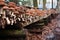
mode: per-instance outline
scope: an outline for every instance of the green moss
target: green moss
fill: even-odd
[[[22,30],[3,30],[5,31],[0,31],[0,35],[24,35],[24,31]]]

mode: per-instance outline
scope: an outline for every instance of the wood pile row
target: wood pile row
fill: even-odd
[[[30,9],[25,6],[18,6],[13,2],[9,2],[8,4],[4,3],[6,2],[2,0],[1,2],[0,0],[0,24],[1,28],[6,28],[3,26],[8,25],[12,25],[16,24],[16,26],[18,22],[20,24],[17,26],[21,26],[22,24],[23,27],[35,22],[41,19],[46,18],[53,13],[54,13],[55,15],[56,11],[52,9],[53,10],[42,10],[42,11],[36,8],[30,8]]]
[[[50,9],[50,10],[39,10],[39,9],[35,8],[36,7],[28,8],[26,6],[17,6],[14,2],[10,2],[7,5],[4,0],[0,0],[0,28],[4,29],[7,28],[7,27],[10,28],[9,26],[14,26],[13,29],[15,28],[16,25],[16,28],[18,27],[18,28],[21,28],[22,30],[24,30],[25,33],[26,33],[26,38],[27,40],[44,40],[44,39],[47,39],[45,37],[47,34],[52,33],[52,30],[54,30],[55,27],[56,27],[56,21],[53,20],[56,18],[57,15],[57,11],[55,9]],[[41,26],[42,23],[41,22],[43,22],[44,23],[43,26]],[[31,25],[31,28],[30,28],[30,26],[27,25],[33,24]],[[28,28],[25,28],[25,27],[29,27],[30,28],[30,30]],[[35,26],[32,26],[32,25],[35,25]],[[36,28],[36,27],[39,27],[39,28]],[[31,29],[33,27],[33,29]],[[50,22],[50,23],[49,22]]]

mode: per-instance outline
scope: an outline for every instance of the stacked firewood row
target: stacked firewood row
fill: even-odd
[[[6,28],[3,26],[8,25],[13,25],[19,23],[21,25],[25,26],[37,21],[44,18],[48,17],[48,16],[52,14],[50,13],[56,13],[56,11],[52,9],[53,10],[44,10],[42,11],[36,8],[30,8],[30,9],[24,6],[18,6],[13,2],[9,2],[7,5],[4,0],[0,0],[0,25],[2,28]]]
[[[30,8],[28,8],[25,6],[18,6],[13,2],[9,2],[7,5],[4,0],[0,0],[0,28],[4,29],[6,25],[12,25],[14,25],[12,26],[17,25],[17,27],[22,28],[25,32],[26,34],[27,40],[42,40],[46,39],[45,36],[50,33],[52,33],[52,29],[53,31],[56,26],[56,21],[53,20],[56,18],[57,14],[57,11],[55,9],[45,10],[40,10],[34,7]],[[38,24],[36,23],[36,26],[40,26],[40,27],[41,28],[36,28],[34,27],[35,28],[28,30],[30,29],[25,28],[27,29],[25,30],[24,27],[27,27],[25,26],[30,27],[28,26],[27,25],[33,24],[31,23],[35,23],[35,22],[39,21],[42,22],[40,21],[44,20],[42,21],[47,23],[47,25],[41,26],[39,24],[41,23],[37,22],[39,23]],[[47,21],[52,21],[50,23]],[[43,28],[41,29],[42,26]],[[45,21],[45,19],[46,19],[46,20]],[[8,26],[8,27],[9,27],[10,26]],[[32,27],[33,27],[33,26],[32,25]],[[53,18],[54,18],[54,19],[53,19]]]

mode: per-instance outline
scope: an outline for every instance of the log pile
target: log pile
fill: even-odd
[[[5,1],[2,0],[0,1],[0,29],[6,29],[8,27],[9,28],[9,26],[16,26],[16,28],[18,27],[18,28],[20,28],[25,31],[27,40],[43,40],[43,37],[45,37],[48,34],[52,32],[52,30],[55,28],[56,25],[55,24],[57,24],[53,21],[53,17],[55,19],[56,16],[57,16],[57,11],[55,9],[51,9],[51,10],[40,10],[36,8],[29,8],[25,6],[18,6],[14,2],[10,2],[8,4],[5,3]],[[28,26],[32,24],[32,26]],[[29,29],[27,27],[29,27]],[[6,25],[9,25],[9,26]],[[14,29],[15,27],[13,28]],[[49,22],[51,22],[49,23]],[[42,24],[43,23],[43,24]],[[35,25],[35,26],[34,26]],[[43,25],[43,26],[42,26]],[[25,30],[26,29],[26,30]],[[44,39],[45,39],[45,38]]]
[[[1,4],[0,7],[0,12],[1,10],[0,15],[0,19],[2,19],[0,27],[1,25],[3,29],[4,28],[6,28],[3,26],[8,25],[13,25],[18,23],[23,26],[23,27],[35,22],[48,17],[49,16],[54,13],[56,13],[56,11],[52,9],[53,10],[42,10],[42,11],[36,8],[29,8],[31,9],[24,7],[26,6],[18,6],[13,2],[9,2],[7,5],[4,1],[0,1],[1,2],[3,3],[0,3]],[[4,22],[3,23],[3,21],[4,21]]]

